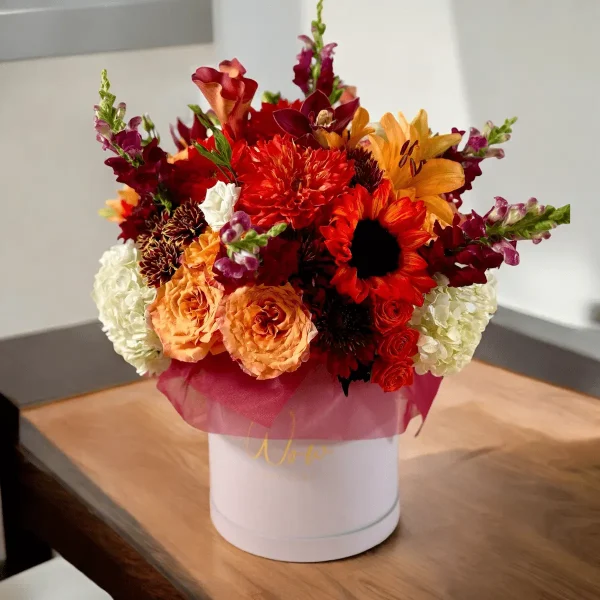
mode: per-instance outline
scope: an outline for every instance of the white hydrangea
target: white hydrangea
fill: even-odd
[[[415,358],[415,369],[418,374],[429,372],[437,376],[445,376],[459,372],[470,362],[479,343],[483,332],[497,308],[496,287],[496,279],[488,273],[488,283],[461,287],[448,287],[448,279],[441,275],[435,276],[438,286],[425,296],[425,301],[423,307],[416,307],[410,323],[420,334],[418,345],[419,353]]]
[[[99,310],[99,319],[103,326],[103,330],[114,345],[115,351],[134,367],[140,375],[160,373],[168,367],[169,359],[163,355],[161,342],[155,332],[148,326],[146,318],[147,307],[155,298],[156,290],[146,286],[139,271],[139,251],[131,239],[125,243],[115,245],[105,252],[100,260],[101,267],[95,277],[92,296]]]

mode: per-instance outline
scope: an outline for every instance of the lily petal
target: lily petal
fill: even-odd
[[[451,147],[458,144],[462,137],[460,134],[445,134],[443,135],[437,135],[430,138],[423,145],[421,154],[421,158],[426,160],[434,157],[439,156]]]
[[[421,172],[412,179],[411,184],[416,190],[417,197],[434,195],[451,192],[461,187],[464,183],[464,172],[462,166],[457,162],[445,159],[431,159],[422,165]]]
[[[446,224],[451,224],[455,214],[451,207],[449,202],[436,195],[430,196],[423,196],[419,198],[424,202],[428,212],[434,215],[439,220]]]
[[[352,121],[350,133],[350,137],[347,144],[349,148],[354,148],[359,143],[361,139],[374,132],[374,128],[368,126],[370,117],[368,111],[362,107],[359,107],[356,112]]]
[[[429,133],[428,116],[426,111],[421,108],[411,123],[415,128],[420,140],[428,139]]]

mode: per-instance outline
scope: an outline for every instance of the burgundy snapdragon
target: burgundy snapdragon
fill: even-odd
[[[232,250],[227,252],[227,256],[222,256],[215,261],[214,266],[219,271],[226,277],[234,279],[239,279],[248,273],[255,272],[261,263],[257,256],[260,252],[260,248],[257,244],[256,246],[248,245],[248,249],[238,249],[231,246],[242,239],[243,235],[251,229],[251,221],[249,215],[242,211],[237,211],[232,216],[229,222],[224,225],[220,231],[220,235],[221,243],[227,248],[232,248]]]
[[[427,262],[430,275],[441,273],[449,279],[449,286],[458,287],[487,282],[486,270],[499,267],[504,260],[503,255],[497,252],[492,248],[479,242],[481,232],[485,233],[485,226],[482,217],[473,212],[462,224],[460,215],[456,215],[451,226],[442,227],[438,220],[433,227],[437,238],[419,251]]]
[[[494,144],[504,143],[510,139],[511,127],[517,119],[508,119],[499,127],[488,121],[482,131],[475,128],[470,128],[467,140],[462,150],[458,150],[458,145],[452,146],[441,157],[460,163],[464,170],[465,180],[463,186],[444,195],[447,201],[454,203],[458,209],[462,204],[462,194],[466,191],[471,190],[473,181],[482,174],[480,163],[487,158],[504,158],[504,150],[500,148],[492,148]],[[464,137],[465,131],[452,127],[452,133],[458,133]]]
[[[312,74],[311,67],[313,56],[313,42],[306,36],[299,36],[303,41],[307,42],[307,47],[303,48],[297,56],[298,63],[293,67],[294,75],[293,83],[297,85],[306,96],[310,93],[310,83]]]
[[[142,117],[138,116],[131,118],[123,130],[114,133],[109,123],[102,119],[96,116],[94,120],[94,127],[97,133],[96,138],[102,145],[104,150],[110,149],[117,154],[125,153],[132,158],[138,157],[142,149],[142,137],[138,130],[142,122]],[[124,116],[126,108],[125,103],[120,103],[117,107],[118,114]],[[99,106],[93,107],[97,110]]]
[[[170,179],[174,166],[168,162],[168,156],[158,145],[158,139],[153,139],[142,149],[140,136],[140,149],[135,156],[138,164],[133,164],[127,158],[120,156],[112,157],[106,160],[105,164],[113,169],[118,182],[123,183],[134,189],[141,196],[156,193],[160,183],[166,183]],[[134,149],[135,140],[124,137],[119,139],[130,144],[129,148]],[[121,132],[114,137],[119,136]]]

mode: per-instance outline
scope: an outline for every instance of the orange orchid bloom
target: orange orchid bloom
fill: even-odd
[[[408,197],[415,201],[421,200],[425,204],[428,215],[426,226],[430,230],[436,220],[448,224],[452,223],[454,212],[451,205],[439,195],[451,192],[464,185],[464,172],[462,166],[457,162],[437,157],[461,140],[460,134],[452,134],[432,136],[428,126],[427,113],[422,109],[410,125],[401,112],[396,120],[391,113],[384,114],[380,122],[384,135],[369,134],[371,152],[386,176],[392,183],[396,197]]]

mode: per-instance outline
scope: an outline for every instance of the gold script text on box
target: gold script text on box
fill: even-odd
[[[293,447],[295,430],[295,415],[293,411],[290,411],[291,424],[289,437],[287,440],[281,456],[278,460],[273,460],[269,453],[269,441],[268,433],[266,433],[256,454],[250,448],[250,435],[253,423],[250,424],[246,441],[246,452],[255,460],[263,458],[267,464],[274,466],[280,466],[287,462],[289,464],[294,464],[298,458],[303,458],[306,465],[310,465],[315,461],[323,460],[327,455],[332,453],[331,449],[324,445],[316,446],[312,443],[303,451],[297,450]]]

